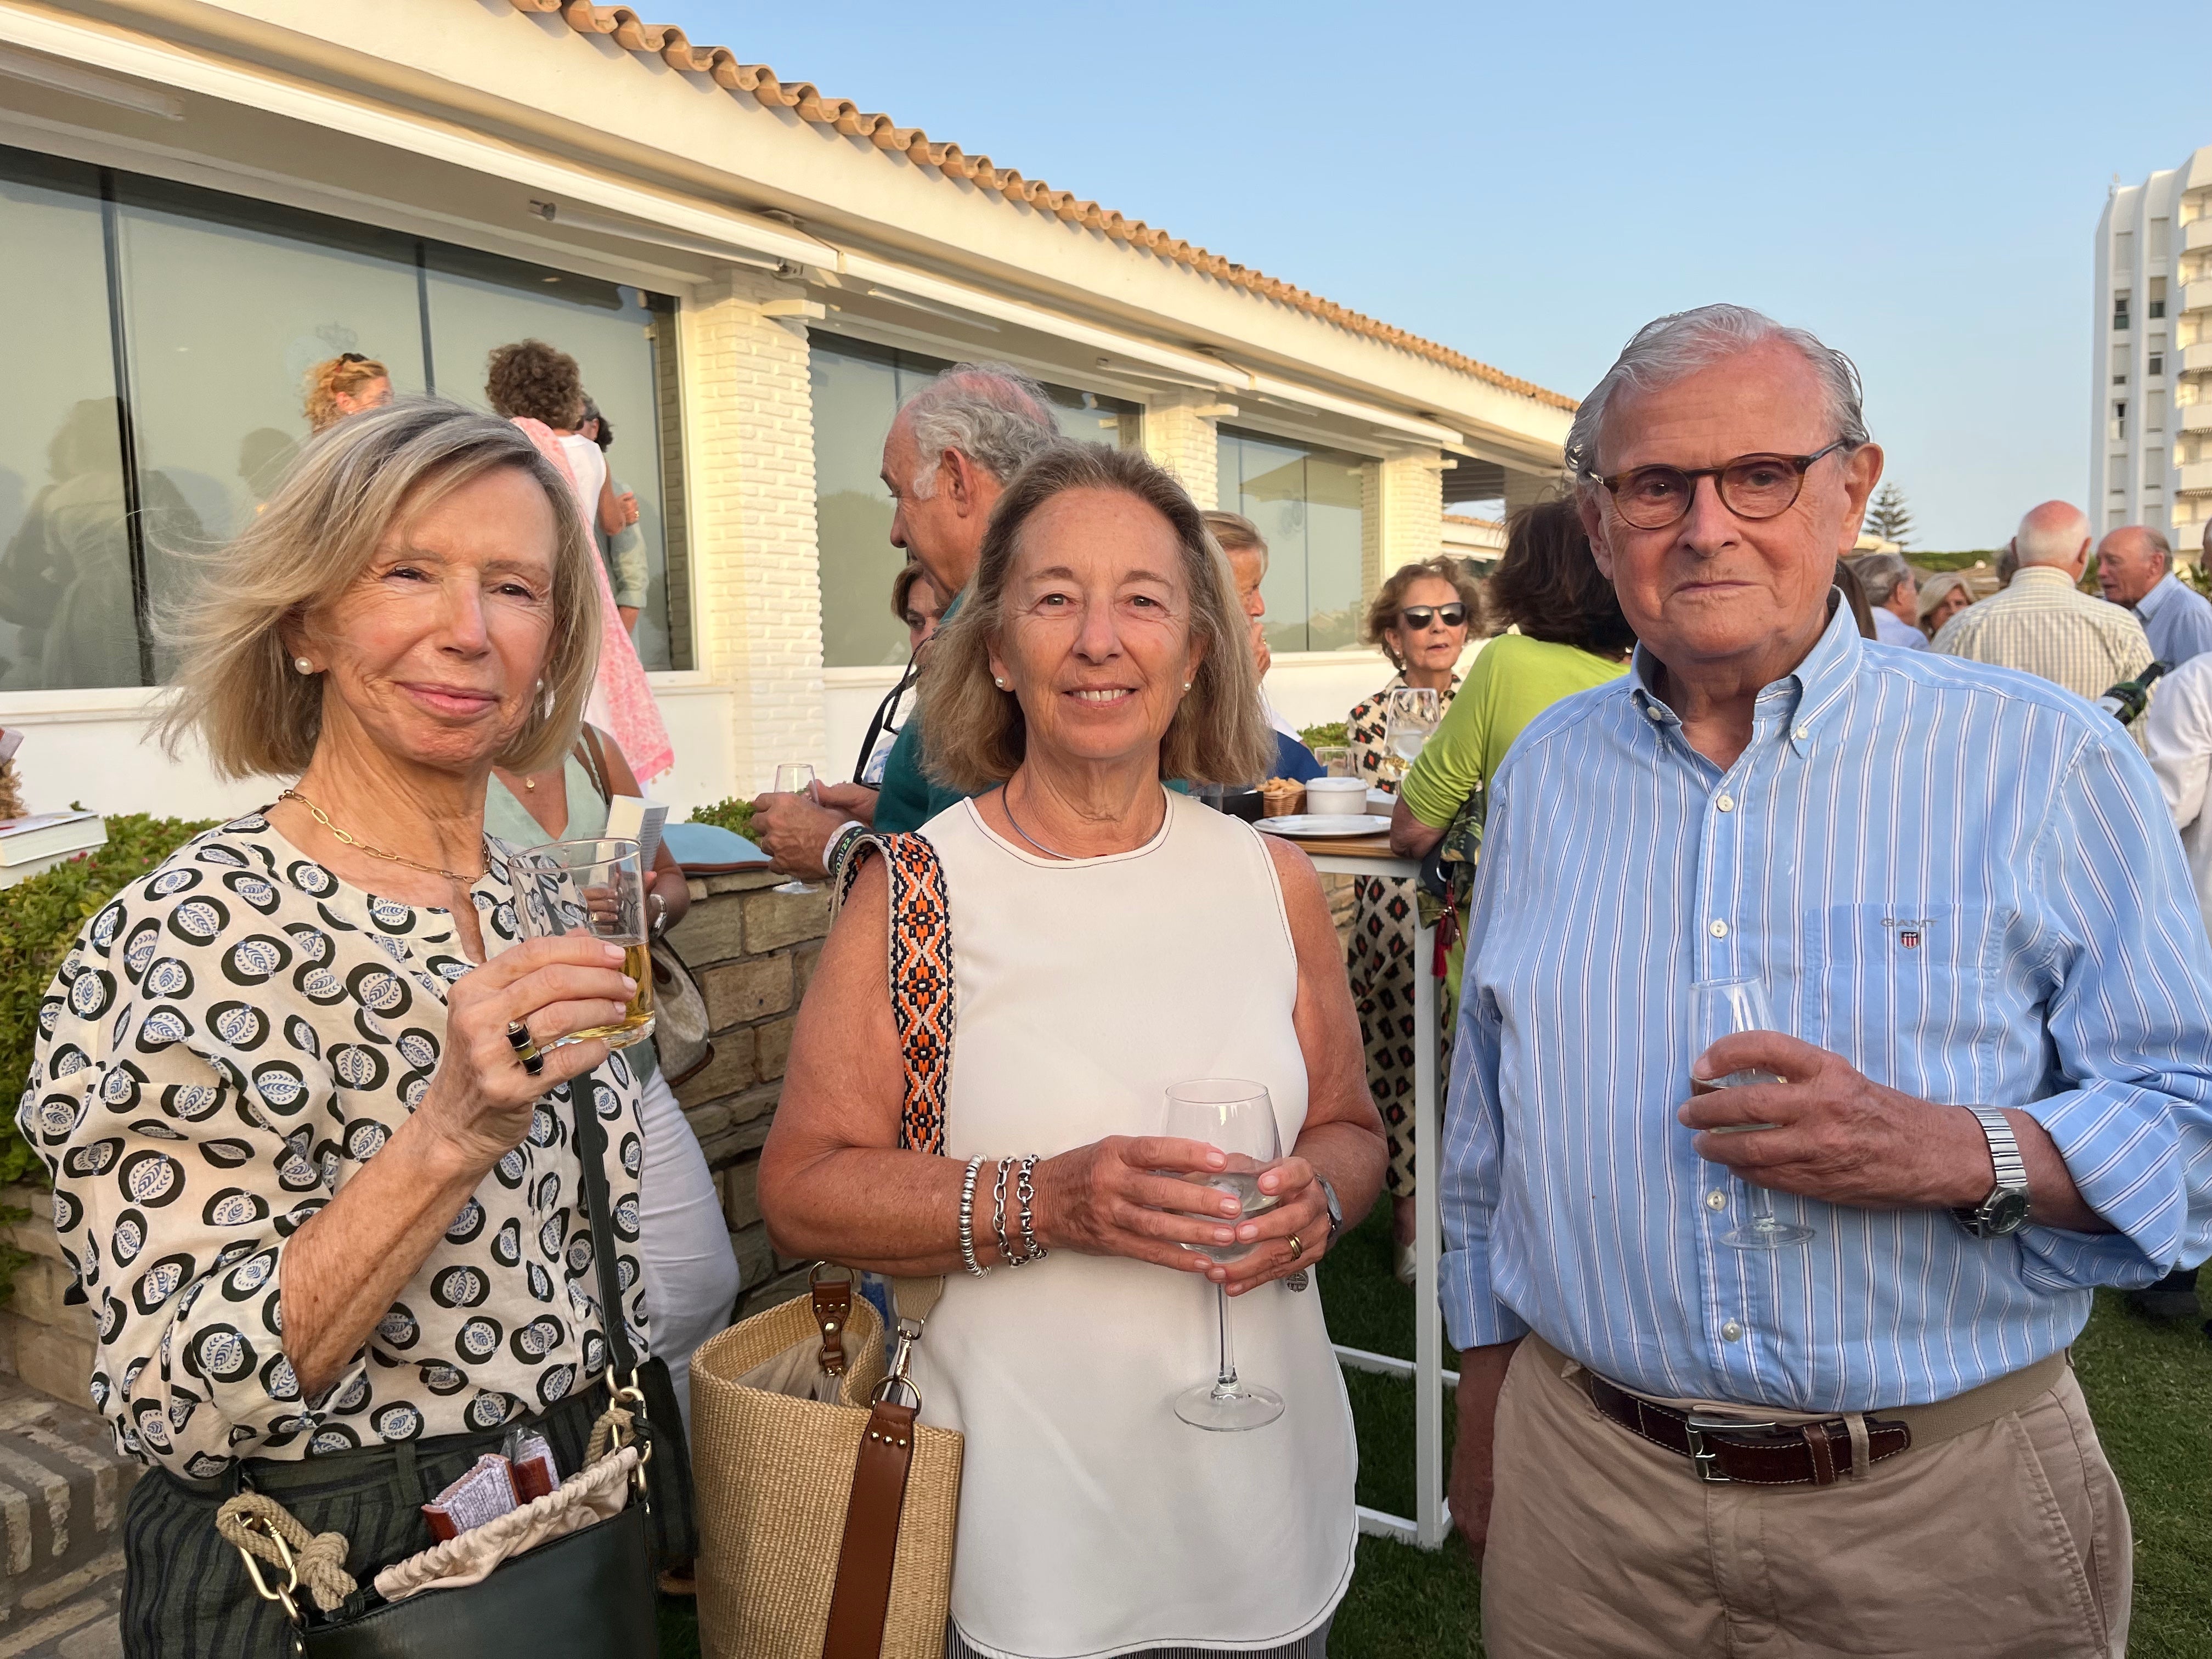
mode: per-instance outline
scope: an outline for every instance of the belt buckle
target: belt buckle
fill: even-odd
[[[1695,1477],[1704,1484],[1731,1484],[1729,1477],[1719,1468],[1717,1451],[1705,1442],[1704,1433],[1774,1431],[1779,1426],[1774,1422],[1751,1422],[1689,1413],[1683,1419]]]

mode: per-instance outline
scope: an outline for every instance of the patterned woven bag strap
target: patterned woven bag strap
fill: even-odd
[[[938,1156],[944,1152],[950,1057],[957,1019],[955,972],[947,889],[943,867],[932,844],[920,833],[878,834],[869,831],[842,848],[834,886],[842,905],[869,856],[882,856],[890,881],[888,971],[895,1024],[900,1037],[904,1073],[900,1145]]]

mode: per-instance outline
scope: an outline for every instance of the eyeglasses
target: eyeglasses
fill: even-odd
[[[1454,602],[1440,606],[1419,606],[1402,609],[1399,614],[1401,626],[1407,630],[1420,631],[1427,629],[1433,621],[1440,620],[1446,628],[1458,628],[1467,622],[1468,610],[1464,603]]]
[[[1772,519],[1787,511],[1800,496],[1806,471],[1818,460],[1848,446],[1841,439],[1811,454],[1753,453],[1738,457],[1717,468],[1685,469],[1665,465],[1650,465],[1595,479],[1613,495],[1616,513],[1632,527],[1650,530],[1669,527],[1685,517],[1693,502],[1698,479],[1713,477],[1720,502],[1740,519],[1754,521]]]

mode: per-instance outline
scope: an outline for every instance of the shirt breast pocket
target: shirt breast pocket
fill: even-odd
[[[2002,939],[2001,915],[1990,906],[1947,902],[1835,905],[1808,915],[1808,954],[1819,1042],[1875,1081],[1931,1100],[1967,1104],[1988,1097],[2002,1021],[1993,987]]]

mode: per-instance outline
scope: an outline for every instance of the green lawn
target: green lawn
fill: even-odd
[[[2117,1296],[2103,1292],[2075,1356],[2106,1449],[2127,1492],[2136,1537],[2136,1587],[2130,1659],[2212,1659],[2212,1343],[2192,1326],[2155,1327],[2129,1313]],[[1469,1659],[1479,1654],[1479,1574],[1455,1538],[1433,1555],[1384,1540],[1362,1538],[1356,1576],[1333,1629],[1331,1653],[1351,1659]],[[1390,1276],[1387,1203],[1345,1238],[1321,1271],[1334,1340],[1382,1353],[1413,1355],[1413,1293]],[[1413,1410],[1411,1382],[1347,1371],[1361,1453],[1358,1501],[1399,1516],[1413,1513]],[[662,1654],[672,1659],[699,1652],[690,1604],[664,1602]],[[1444,1423],[1448,1449],[1452,1413],[1447,1395]]]

